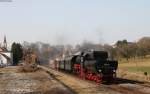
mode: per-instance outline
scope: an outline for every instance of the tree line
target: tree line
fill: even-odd
[[[91,42],[86,41],[81,44],[75,46],[69,45],[51,45],[46,43],[38,42],[33,43],[25,42],[21,44],[17,43],[13,43],[11,49],[11,50],[13,54],[13,59],[14,65],[18,64],[18,62],[22,59],[24,51],[27,50],[28,50],[32,51],[38,55],[40,60],[41,64],[45,64],[49,62],[49,60],[55,59],[57,57],[63,56],[65,53],[65,55],[69,55],[75,53],[79,51],[85,51],[90,49],[97,50],[105,50],[109,52],[109,55],[110,59],[117,59],[124,58],[128,60],[129,58],[142,57],[142,58],[148,55],[150,55],[150,37],[144,37],[135,42],[129,42],[125,39],[126,40],[119,40],[113,45],[103,44],[105,45],[100,44],[96,44]]]
[[[128,42],[127,40],[117,41],[116,45],[115,43],[114,51],[115,49],[114,53],[113,53],[116,58],[126,58],[128,60],[130,58],[140,57],[144,58],[145,56],[150,55],[150,37],[144,37],[142,38],[136,42]]]

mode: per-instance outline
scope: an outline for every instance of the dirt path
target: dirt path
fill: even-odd
[[[50,75],[43,71],[38,71],[31,73],[24,73],[18,72],[18,68],[20,67],[16,67],[12,66],[13,67],[1,68],[0,71],[0,94],[73,94],[73,92],[72,92],[65,87],[60,83],[51,77]]]

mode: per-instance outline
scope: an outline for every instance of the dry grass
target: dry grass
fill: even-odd
[[[129,61],[123,60],[119,61],[119,66],[122,67],[126,67],[131,66],[129,67],[134,66],[150,66],[150,56],[149,58],[139,59],[141,58],[131,59],[127,60]]]
[[[119,62],[118,75],[119,77],[135,80],[146,81],[150,81],[150,57],[148,56],[143,59],[139,58],[131,59],[129,59],[129,61],[124,60],[124,59]],[[147,72],[147,75],[143,74],[146,72]]]
[[[117,76],[121,78],[129,79],[130,80],[141,81],[144,82],[142,81],[146,82],[150,82],[150,76],[148,75],[146,76],[141,73],[135,73],[124,70],[118,70],[117,72]]]
[[[35,72],[39,70],[40,69],[36,66],[38,65],[32,64],[25,64],[27,65],[19,66],[21,67],[17,70],[20,72]]]

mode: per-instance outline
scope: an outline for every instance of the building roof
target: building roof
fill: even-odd
[[[3,47],[0,47],[0,52],[8,52],[7,48]]]

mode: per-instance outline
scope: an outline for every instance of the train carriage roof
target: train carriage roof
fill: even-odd
[[[65,57],[65,61],[70,61],[74,62],[76,58],[78,55],[73,55]]]

